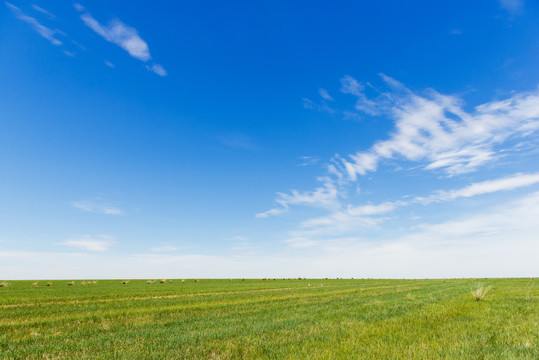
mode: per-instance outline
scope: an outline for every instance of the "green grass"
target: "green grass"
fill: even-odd
[[[539,292],[533,279],[480,279],[481,283],[492,288],[481,301],[476,301],[469,291],[478,285],[478,279],[432,280],[248,280],[201,280],[156,281],[132,280],[125,284],[120,280],[102,280],[82,286],[80,280],[71,285],[68,280],[40,281],[33,287],[34,281],[4,281],[8,285],[0,288],[0,359],[11,359],[305,359],[539,359]]]

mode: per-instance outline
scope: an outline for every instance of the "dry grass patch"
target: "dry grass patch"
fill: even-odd
[[[475,289],[471,289],[471,293],[475,301],[479,301],[483,299],[487,293],[491,288],[491,286],[487,286],[486,288],[483,284],[478,284]]]

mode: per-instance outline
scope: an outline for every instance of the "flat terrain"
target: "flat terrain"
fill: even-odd
[[[7,281],[7,286],[0,287],[0,359],[184,359],[282,359],[437,359],[442,358],[467,359],[539,359],[539,285],[536,279],[377,280],[333,279],[278,280],[185,280],[159,281],[151,283],[144,280],[130,280],[126,285],[120,280],[99,280],[96,284],[85,281],[54,280],[49,287],[46,281]],[[482,301],[475,301],[469,291],[479,283],[492,287]]]

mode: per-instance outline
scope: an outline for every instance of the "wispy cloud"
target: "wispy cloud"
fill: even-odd
[[[268,218],[268,217],[280,215],[287,212],[288,211],[288,207],[283,207],[279,208],[273,208],[264,212],[258,213],[254,216],[257,218]]]
[[[118,19],[113,19],[106,26],[100,23],[79,3],[74,4],[75,9],[81,13],[80,17],[85,24],[87,26],[106,40],[120,47],[129,53],[129,55],[143,62],[148,62],[152,58],[147,44],[139,35],[136,29],[124,23]],[[148,70],[153,72],[160,76],[167,76],[166,70],[160,64],[152,64],[147,66]]]
[[[105,201],[98,198],[93,200],[86,200],[71,202],[70,205],[78,209],[89,212],[98,213],[109,215],[123,215],[124,211],[117,207],[109,204]]]
[[[222,134],[217,135],[218,140],[224,145],[231,148],[239,149],[252,150],[256,148],[256,147],[249,135],[241,133],[228,133]]]
[[[450,177],[475,171],[484,164],[519,151],[517,147],[502,146],[509,140],[513,143],[531,136],[539,129],[539,91],[517,93],[505,100],[487,102],[468,112],[463,110],[463,101],[458,97],[439,94],[433,90],[428,90],[424,96],[416,94],[397,81],[382,74],[382,78],[392,91],[384,93],[379,93],[375,100],[366,99],[365,86],[349,76],[343,78],[343,92],[356,96],[361,104],[358,108],[368,107],[367,112],[386,115],[394,120],[395,126],[386,140],[375,142],[369,149],[344,157],[336,155],[327,167],[327,175],[320,178],[326,184],[311,191],[293,190],[289,193],[278,193],[275,201],[279,206],[255,215],[260,219],[285,213],[294,205],[325,208],[331,212],[327,215],[303,221],[291,234],[292,243],[312,246],[316,241],[316,237],[321,234],[344,233],[378,225],[387,219],[387,214],[398,208],[414,204],[426,205],[435,202],[448,201],[528,186],[539,182],[539,174],[517,174],[504,178],[474,183],[457,190],[440,190],[426,196],[388,201],[378,204],[352,204],[348,198],[349,184],[358,182],[360,176],[377,171],[380,162],[387,160],[394,165],[398,160],[416,163],[415,168],[428,172],[437,170]]]
[[[51,29],[43,25],[34,18],[29,16],[25,14],[17,7],[9,2],[5,2],[6,6],[14,13],[15,17],[31,25],[32,28],[41,36],[49,41],[52,45],[58,46],[63,45],[61,41],[55,37],[58,34],[66,36],[63,32],[57,29]]]
[[[330,95],[329,94],[327,90],[320,87],[318,91],[320,95],[324,100],[333,101],[334,101],[334,98]]]
[[[50,12],[42,8],[35,4],[32,4],[32,8],[37,11],[43,14],[48,17],[48,18],[52,20],[56,18],[56,16]]]
[[[367,100],[368,107],[365,111],[372,114],[374,109],[394,119],[396,128],[389,134],[389,139],[377,142],[368,150],[359,152],[341,160],[350,180],[355,181],[358,176],[377,170],[378,164],[385,159],[400,159],[414,162],[425,163],[424,170],[441,170],[450,176],[474,171],[481,166],[500,157],[495,147],[510,139],[527,137],[539,129],[539,91],[517,94],[506,100],[489,102],[476,107],[472,113],[464,111],[462,100],[458,97],[439,94],[433,90],[429,90],[426,96],[415,94],[391,78],[382,75],[383,80],[396,91],[385,94],[380,102]],[[361,94],[360,99],[364,104],[363,94],[358,90],[358,83],[350,77],[345,77],[349,94]]]
[[[319,158],[311,156],[300,156],[298,160],[299,160],[297,166],[301,166],[301,167],[314,165],[318,163],[320,160]]]
[[[158,64],[155,64],[151,66],[147,66],[148,70],[149,70],[160,76],[164,77],[167,76],[167,72],[166,71],[162,66]]]
[[[387,235],[376,241],[355,236],[336,236],[332,234],[325,238],[318,238],[307,236],[292,237],[284,241],[290,247],[290,251],[304,251],[308,247],[309,252],[325,257],[327,261],[319,261],[329,269],[344,269],[353,268],[364,276],[388,276],[423,277],[518,276],[534,276],[538,269],[535,257],[539,249],[536,235],[539,231],[539,224],[536,220],[539,215],[539,193],[536,192],[511,202],[501,203],[487,210],[466,214],[441,222],[420,225],[406,230],[406,235],[399,237]],[[508,262],[499,262],[500,258],[506,258]]]
[[[499,0],[499,3],[501,7],[507,11],[512,14],[516,14],[520,13],[523,9],[524,5],[524,1],[522,0]]]
[[[349,94],[354,95],[357,99],[355,107],[356,109],[371,115],[376,115],[380,112],[379,108],[380,104],[377,102],[368,98],[365,92],[366,87],[373,87],[368,83],[359,83],[357,80],[350,76],[346,76],[341,79],[341,92],[345,94]]]
[[[302,97],[303,107],[306,109],[317,110],[315,111],[323,112],[331,114],[335,114],[336,110],[327,105],[324,101],[320,103],[315,102],[308,98],[304,97],[303,99]]]
[[[74,57],[76,54],[73,52],[66,50],[61,51],[66,55],[70,57]]]
[[[491,210],[476,214],[474,214],[436,224],[424,224],[419,227],[420,231],[410,236],[419,239],[442,239],[446,241],[466,241],[466,238],[477,237],[496,237],[500,241],[511,243],[512,236],[506,236],[511,233],[527,232],[539,228],[539,224],[536,220],[539,215],[539,192],[535,192],[527,195],[521,198],[506,204],[502,204]],[[505,240],[501,235],[506,234]],[[529,234],[533,235],[533,231]]]
[[[426,198],[418,197],[414,200],[426,204],[432,202],[436,202],[453,200],[461,198],[465,198],[497,192],[511,190],[532,185],[539,183],[539,173],[532,174],[518,174],[508,177],[480,182],[474,183],[466,187],[460,189],[449,191],[445,191],[441,190]]]
[[[327,236],[335,236],[357,231],[362,229],[375,227],[386,219],[384,215],[403,205],[403,202],[385,202],[380,204],[369,204],[357,206],[349,205],[343,209],[332,212],[330,215],[308,219],[302,222],[297,229],[290,232],[291,237],[296,242],[301,239],[303,243],[314,245],[318,243],[318,240]]]
[[[296,190],[293,190],[288,194],[278,192],[276,202],[281,206],[255,215],[258,218],[265,218],[271,216],[278,215],[286,212],[291,205],[298,205],[314,207],[329,208],[334,208],[339,206],[338,197],[339,194],[334,181],[328,177],[322,177],[317,180],[323,182],[323,186],[318,187],[313,191],[300,192]]]
[[[72,238],[60,243],[60,245],[75,248],[82,250],[97,252],[102,252],[108,250],[115,242],[114,238],[110,236],[106,235],[98,235],[94,236],[90,235],[83,235],[83,236]]]
[[[295,244],[300,243],[302,247],[318,245],[320,237],[329,235],[334,236],[374,227],[389,219],[386,215],[399,208],[416,204],[427,205],[436,202],[444,202],[499,192],[512,190],[533,185],[539,183],[539,173],[533,174],[517,174],[512,176],[491,180],[473,183],[460,189],[434,191],[431,195],[414,197],[407,201],[401,200],[383,202],[379,204],[347,205],[340,209],[334,211],[328,215],[309,219],[301,222],[297,229],[290,232],[291,239],[284,242]]]

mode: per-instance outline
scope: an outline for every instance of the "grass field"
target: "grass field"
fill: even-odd
[[[163,282],[158,279],[152,283],[142,280],[130,280],[126,285],[120,280],[100,280],[93,284],[55,280],[49,287],[45,281],[6,281],[0,289],[0,359],[184,359],[328,359],[332,358],[353,359],[539,359],[539,285],[535,279],[485,279],[417,280],[356,280],[352,279],[258,280],[175,280]],[[492,287],[481,301],[475,301],[471,292],[479,283]]]

